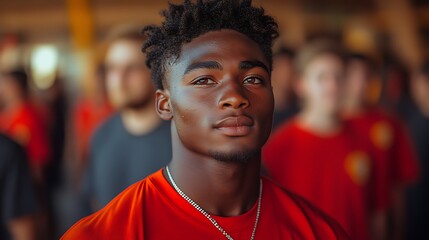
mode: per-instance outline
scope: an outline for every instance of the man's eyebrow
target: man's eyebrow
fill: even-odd
[[[248,70],[256,67],[260,67],[267,71],[268,73],[270,72],[268,67],[262,62],[258,60],[250,60],[248,61],[244,61],[240,62],[239,66],[239,70],[240,69]]]
[[[194,70],[199,69],[216,69],[221,70],[223,69],[221,65],[218,62],[214,61],[202,61],[204,62],[199,62],[193,63],[187,67],[184,73],[185,74],[186,74]]]

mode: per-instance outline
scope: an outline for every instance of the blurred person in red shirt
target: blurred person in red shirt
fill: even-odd
[[[29,96],[29,84],[28,77],[25,71],[21,70],[12,70],[14,71],[5,72],[0,75],[0,100],[2,104],[2,110],[0,113],[0,130],[21,144],[25,149],[27,153],[30,165],[30,169],[38,184],[43,184],[44,178],[44,170],[49,162],[51,151],[49,143],[49,135],[46,127],[40,114],[35,107],[31,104]]]
[[[384,162],[389,170],[388,176],[390,196],[392,224],[390,227],[389,239],[402,239],[404,236],[405,218],[405,188],[417,180],[418,174],[418,170],[415,152],[408,133],[403,124],[398,119],[379,108],[370,104],[367,98],[368,84],[370,80],[374,75],[374,63],[366,56],[359,54],[349,54],[346,75],[345,93],[346,97],[344,101],[343,110],[343,115],[347,122],[364,136],[363,141],[368,142],[379,160]]]
[[[170,4],[169,9],[163,12],[165,20],[160,26],[148,26],[143,30],[148,36],[144,48],[156,87],[156,111],[163,120],[171,120],[171,131],[173,154],[172,161],[164,168],[133,185],[116,197],[102,210],[78,222],[61,239],[234,239],[238,240],[251,239],[348,239],[345,232],[335,222],[303,199],[282,189],[271,181],[260,176],[261,149],[271,131],[274,100],[270,80],[272,40],[278,36],[277,23],[260,8],[252,7],[251,1],[209,0],[194,2],[186,0],[183,4]]]
[[[359,141],[360,136],[349,126],[341,120],[340,111],[341,94],[344,81],[345,56],[341,48],[329,41],[323,40],[317,40],[303,47],[296,60],[298,77],[295,88],[298,95],[302,101],[302,110],[295,118],[279,127],[269,140],[263,151],[263,163],[269,176],[286,188],[302,196],[311,202],[338,221],[345,229],[353,239],[359,240],[372,239],[384,239],[385,233],[385,214],[387,205],[386,200],[384,171],[379,161],[375,161],[370,149],[366,144]]]
[[[104,64],[100,63],[96,71],[94,79],[94,85],[92,93],[78,100],[74,108],[73,118],[74,136],[74,144],[76,148],[76,154],[79,162],[77,167],[78,175],[81,175],[81,173],[86,166],[89,152],[90,140],[95,131],[114,111],[107,97],[106,89]]]

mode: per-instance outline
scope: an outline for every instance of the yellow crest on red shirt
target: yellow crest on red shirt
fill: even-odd
[[[355,184],[361,186],[365,184],[369,181],[371,173],[371,165],[369,157],[365,152],[361,151],[356,151],[351,153],[346,157],[345,164],[345,168],[347,173]]]
[[[28,143],[31,135],[29,129],[26,125],[20,124],[14,127],[12,131],[12,138],[23,146],[26,146]]]
[[[385,150],[392,146],[393,138],[393,132],[392,128],[390,124],[384,121],[379,121],[374,124],[373,125],[370,130],[370,138],[373,144],[378,148],[382,150]]]

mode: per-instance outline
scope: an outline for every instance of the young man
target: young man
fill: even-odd
[[[294,53],[292,50],[282,47],[273,55],[273,68],[271,80],[272,81],[273,91],[275,102],[274,114],[273,119],[273,129],[275,129],[283,122],[288,120],[295,115],[298,111],[297,100],[293,88],[295,73],[293,65]]]
[[[265,146],[263,155],[264,163],[269,176],[286,188],[301,195],[320,208],[339,222],[353,239],[383,239],[384,212],[386,207],[384,169],[372,157],[368,147],[359,141],[359,135],[341,121],[339,113],[339,104],[344,71],[344,56],[340,48],[328,41],[320,40],[311,43],[304,47],[297,57],[297,69],[299,76],[296,88],[298,95],[302,100],[302,110],[295,119],[279,127],[277,131],[271,138]],[[376,226],[369,228],[373,222]]]
[[[37,211],[37,206],[35,193],[33,183],[28,166],[28,163],[25,151],[20,145],[4,135],[0,134],[0,221],[0,239],[7,240],[7,239],[22,240],[33,240],[37,237],[35,226],[35,215]]]
[[[103,207],[118,194],[130,185],[155,172],[167,164],[171,160],[170,123],[161,120],[154,109],[155,101],[155,91],[150,78],[150,71],[145,64],[145,57],[139,51],[143,39],[138,29],[131,26],[124,26],[114,30],[108,40],[108,45],[105,58],[105,73],[107,92],[109,99],[118,112],[101,125],[93,137],[90,148],[89,167],[84,184],[85,190],[92,202],[93,211]]]
[[[156,107],[158,113],[164,120],[172,120],[173,157],[171,163],[164,169],[127,189],[99,212],[80,221],[65,234],[63,239],[300,239],[343,239],[347,238],[338,225],[299,197],[283,190],[268,180],[260,177],[261,148],[270,134],[273,109],[273,98],[270,81],[271,57],[271,43],[278,34],[276,22],[261,9],[250,6],[252,1],[208,0],[195,3],[188,1],[181,5],[172,5],[164,12],[165,20],[161,27],[153,26],[146,27],[144,31],[149,37],[144,46],[157,88]]]
[[[30,102],[29,97],[29,84],[28,77],[25,71],[21,70],[14,70],[0,74],[0,101],[3,108],[0,112],[0,132],[4,133],[22,145],[27,153],[31,171],[38,185],[44,185],[44,171],[49,162],[51,151],[49,141],[48,132],[40,114]]]
[[[380,109],[373,106],[366,99],[367,85],[374,73],[373,66],[370,59],[363,55],[357,54],[351,54],[348,56],[345,86],[345,92],[346,96],[343,107],[343,116],[348,123],[364,136],[362,140],[369,143],[378,160],[383,161],[386,166],[389,170],[388,174],[388,178],[390,194],[392,225],[391,230],[389,234],[391,239],[402,239],[404,236],[405,218],[406,213],[405,202],[405,193],[406,187],[417,180],[418,172],[414,150],[408,135],[402,123],[398,120]]]

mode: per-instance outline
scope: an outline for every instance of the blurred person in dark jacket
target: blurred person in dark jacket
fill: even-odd
[[[407,106],[401,114],[405,119],[411,134],[417,154],[418,159],[421,167],[421,176],[418,182],[407,191],[407,207],[408,211],[407,222],[407,239],[420,240],[429,239],[429,234],[427,230],[428,224],[429,208],[428,204],[429,200],[429,59],[427,59],[413,76],[411,80],[410,92],[411,98],[408,102]]]
[[[18,240],[32,240],[36,239],[35,219],[34,216],[37,211],[37,206],[33,183],[28,166],[27,158],[24,150],[20,145],[4,135],[0,134],[0,219],[0,239],[5,240],[11,239]]]

